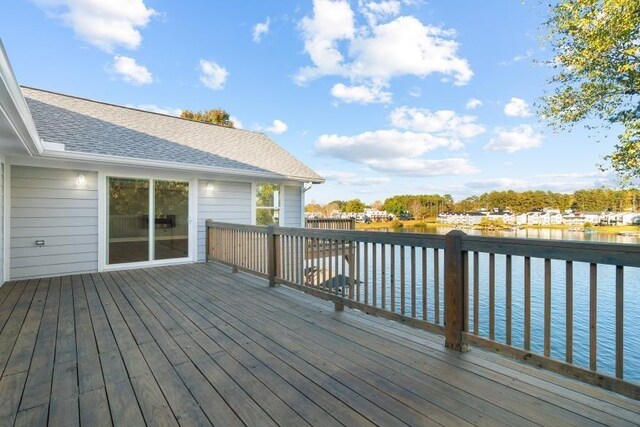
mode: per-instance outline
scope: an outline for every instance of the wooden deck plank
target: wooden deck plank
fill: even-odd
[[[18,373],[8,376],[3,376],[0,380],[0,425],[5,426],[10,426],[14,424],[25,380],[26,380],[26,373]]]
[[[373,372],[364,370],[362,367],[350,362],[350,359],[353,360],[360,357],[356,355],[345,355],[345,357],[340,357],[340,365],[348,366],[355,372],[363,372],[362,378],[374,385],[383,386],[390,395],[400,398],[405,404],[414,401],[413,410],[420,410],[428,409],[427,413],[442,423],[455,422],[456,417],[450,412],[443,411],[429,402],[422,399],[417,399],[415,395],[412,396],[403,389],[394,385],[389,381],[393,376],[398,377],[398,372],[394,372],[387,378],[382,378]],[[285,346],[293,351],[297,354],[300,354],[300,349],[296,342],[310,342],[314,340],[326,341],[326,337],[318,336],[311,337],[306,336],[304,340],[300,336],[290,335],[290,338]],[[324,356],[325,361],[335,360],[339,355],[332,352],[323,352],[318,346],[311,351],[302,350],[306,355],[305,360],[312,359],[318,354],[317,351],[320,350]],[[287,332],[281,329],[269,332],[268,335],[281,337]],[[450,404],[460,412],[460,406],[464,406],[464,400],[459,401],[451,401]],[[331,373],[340,379],[345,376],[344,372],[337,371],[334,369]],[[483,418],[483,412],[477,411],[474,416],[479,420]],[[497,420],[487,417],[487,422],[491,424],[496,424]],[[515,417],[509,421],[516,422],[521,422],[524,420]],[[437,394],[438,387],[434,387],[428,391]],[[257,312],[255,307],[249,307],[247,309],[252,312]],[[403,379],[403,382],[411,382],[411,378],[407,377]],[[467,418],[472,419],[473,415],[467,413]],[[320,363],[324,362],[320,359],[316,359]],[[463,422],[458,417],[458,423]],[[470,396],[464,396],[467,400]],[[223,327],[226,333],[227,328]],[[441,387],[445,384],[438,384]],[[201,297],[206,298],[206,294]],[[232,326],[236,326],[234,322]],[[376,377],[380,378],[376,381]]]
[[[25,372],[29,369],[43,313],[49,287],[49,279],[41,279],[39,283],[28,310],[7,364],[5,368],[4,375],[9,375],[20,372]]]
[[[81,276],[73,276],[72,281],[77,349],[78,377],[79,383],[79,393],[84,394],[104,387],[103,377],[98,353],[98,349],[88,305],[84,284]]]
[[[144,421],[141,410],[129,378],[126,371],[122,357],[118,351],[100,354],[100,357],[112,420],[115,427],[123,427],[144,425]]]
[[[288,358],[293,360],[298,359],[307,365],[303,370],[314,373],[322,378],[320,381],[326,384],[330,382],[331,391],[343,397],[348,400],[353,400],[355,405],[365,414],[386,425],[399,425],[403,423],[391,413],[382,409],[362,395],[346,386],[336,379],[325,373],[320,369],[312,364],[307,363],[292,352],[289,352]],[[360,391],[366,394],[369,393],[370,398],[372,393],[377,398],[377,402],[383,405],[387,405],[387,400],[373,389],[361,389]],[[398,415],[402,411],[406,412],[406,407],[397,411]],[[284,350],[279,347],[278,351]]]
[[[228,268],[208,263],[10,282],[0,289],[0,425],[225,425],[417,425],[640,425],[640,402],[479,350],[464,354],[449,351],[442,346],[442,337],[353,310],[335,312],[332,304],[286,288],[269,288],[264,280],[242,274],[232,274]]]
[[[290,423],[301,425],[305,423],[294,411],[284,405],[274,393],[255,379],[247,372],[243,372],[244,367],[232,359],[204,334],[199,330],[200,334],[196,335],[199,339],[196,341],[183,335],[176,336],[176,340],[183,345],[183,348],[192,348],[190,355],[198,360],[208,357],[211,357],[218,365],[222,369],[231,377],[251,396],[260,396],[260,400],[264,402],[263,407],[275,421],[281,424],[286,423]],[[149,293],[146,295],[153,299],[155,296],[158,305],[162,303],[162,307],[168,307],[172,304],[167,300],[162,301],[162,295]],[[202,348],[205,353],[195,353],[196,346]],[[194,323],[187,329],[192,330],[197,327]]]
[[[0,306],[0,332],[2,332],[8,320],[23,292],[28,282],[27,280],[20,281],[7,283],[2,287],[8,291],[7,296]]]
[[[552,416],[552,411],[556,411],[558,420],[562,420],[569,423],[573,419],[576,425],[581,425],[590,422],[576,417],[571,413],[557,412],[552,406],[544,416]],[[414,358],[408,354],[406,360],[413,366],[418,366],[430,360],[422,357]],[[581,409],[586,415],[597,419],[600,414],[596,411],[590,412],[591,408],[585,407]],[[398,351],[401,346],[393,346],[393,350],[389,347],[378,350],[379,353],[383,353],[390,354],[394,351]],[[500,380],[500,377],[505,378],[503,374],[494,373],[490,376],[491,381]],[[354,342],[351,337],[347,336],[344,344],[338,348],[343,348],[344,345],[350,345]],[[556,406],[557,400],[562,398],[559,396],[554,396],[547,400]],[[545,390],[535,389],[538,397],[543,396],[546,392]],[[484,368],[473,365],[473,372],[476,373]],[[510,407],[514,407],[514,403],[507,400],[513,393],[509,393],[506,400]],[[469,386],[474,382],[465,378],[465,385]],[[458,367],[454,365],[455,369],[464,368],[461,363]],[[521,394],[517,401],[525,401]],[[503,379],[503,384],[507,385],[508,379]],[[610,418],[604,418],[599,421],[606,422]],[[482,386],[477,388],[478,391],[483,390]],[[450,359],[449,355],[444,356]],[[434,371],[428,367],[429,371]],[[424,368],[422,372],[427,372]],[[439,369],[435,372],[441,372]],[[400,367],[395,368],[400,370]],[[352,328],[347,329],[351,330]]]
[[[8,362],[16,342],[31,303],[37,288],[39,280],[29,280],[15,305],[9,311],[9,307],[6,308],[10,313],[0,336],[0,375],[3,374]]]
[[[110,427],[112,426],[108,400],[107,401],[106,389],[102,386],[101,388],[93,389],[80,395],[79,403],[80,405],[80,422],[82,426]]]
[[[49,404],[34,407],[18,412],[14,425],[17,427],[37,427],[46,426],[47,422],[49,409]]]
[[[117,351],[117,344],[112,331],[101,300],[96,289],[92,276],[87,274],[82,276],[85,293],[93,327],[99,354]]]
[[[0,307],[4,303],[5,299],[9,296],[13,289],[13,282],[5,282],[4,284],[0,284]]]
[[[184,363],[175,367],[176,371],[210,420],[213,420],[213,424],[217,426],[232,427],[240,427],[244,425],[241,420],[225,401],[222,397],[201,373],[193,363]]]
[[[51,386],[53,375],[54,357],[58,323],[58,315],[60,295],[60,277],[49,280],[49,291],[32,358],[20,406],[20,412],[32,408],[46,405],[48,414],[48,404],[50,400]],[[25,419],[35,416],[37,410],[28,415]]]
[[[270,375],[267,371],[271,372],[261,362],[254,358],[243,367],[251,371],[260,369],[260,373],[255,376],[267,386],[272,381],[276,382],[281,385],[272,392],[276,393],[284,399],[286,394],[291,399],[286,401],[296,402],[295,408],[301,408],[301,403],[306,401],[312,404],[306,405],[303,410],[297,409],[304,413],[300,415],[307,420],[312,421],[318,418],[324,418],[323,423],[331,425],[331,417],[325,412],[320,410],[312,401],[289,384],[276,374]],[[196,343],[205,351],[209,348],[214,347],[216,351],[208,352],[215,360],[220,361],[220,357],[224,357],[225,351],[235,358],[228,346],[220,347],[221,341],[210,338],[209,333],[211,328],[206,331],[207,333],[194,338],[195,342],[190,339],[180,338],[184,346],[190,346]],[[259,391],[255,392],[260,400],[266,403],[263,407],[267,410],[271,412],[271,416],[277,421],[290,419],[288,414],[290,410],[284,409],[285,413],[279,412],[273,413],[273,409],[276,405],[272,402],[265,401],[264,394]],[[179,299],[173,298],[171,294],[165,294],[166,298],[165,301],[171,301],[176,303]],[[237,379],[238,373],[232,371],[228,373]],[[331,408],[335,409],[335,405],[328,405],[329,411],[332,414]],[[356,419],[361,424],[364,419]],[[321,411],[320,413],[313,409],[314,407]],[[245,386],[244,390],[251,389]]]
[[[152,372],[180,425],[206,425],[211,422],[207,418],[198,404],[162,352],[159,346],[154,342],[149,342],[139,346],[149,364]]]
[[[563,418],[563,422],[567,423],[571,421],[572,416],[571,412],[563,415],[567,415],[567,419]],[[583,424],[589,421],[579,420],[574,421],[578,424]],[[340,345],[337,347],[343,349],[344,345],[348,345],[352,341],[348,341],[342,345]],[[581,409],[588,414],[590,408],[586,407]],[[597,418],[598,418],[598,414],[594,413],[590,414]],[[609,420],[612,418],[601,419],[602,422]],[[413,364],[420,363],[420,360],[412,362]],[[287,311],[286,308],[282,308],[283,311]],[[290,322],[291,324],[295,324],[297,322]],[[545,414],[545,416],[549,416],[551,414]],[[263,302],[262,298],[258,301]],[[313,342],[313,340],[309,340],[309,342]],[[544,394],[544,390],[542,390],[542,394]],[[306,309],[305,312],[306,314]]]

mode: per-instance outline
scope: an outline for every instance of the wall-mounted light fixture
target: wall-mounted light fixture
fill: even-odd
[[[206,190],[208,193],[212,193],[214,189],[214,184],[212,182],[208,182],[206,186]]]
[[[76,181],[77,185],[84,185],[86,181],[86,179],[85,175],[81,172],[80,171],[77,175]]]

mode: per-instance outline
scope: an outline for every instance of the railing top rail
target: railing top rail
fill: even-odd
[[[350,222],[353,220],[350,218],[309,218],[305,219],[308,222]]]
[[[547,258],[557,260],[582,262],[633,267],[640,267],[640,245],[594,242],[537,239],[527,238],[510,238],[462,235],[462,250],[485,253],[506,254],[516,256],[526,256],[534,258]],[[354,241],[366,243],[392,244],[397,245],[444,249],[445,236],[432,234],[322,229],[283,227],[274,227],[274,235],[287,235],[311,238]],[[211,227],[267,233],[267,227],[220,222],[207,220],[207,226]]]
[[[269,227],[242,224],[214,221],[210,219],[206,219],[206,227],[210,228],[214,228],[234,230],[248,231],[255,232],[267,233]]]
[[[599,242],[593,242],[523,238],[511,238],[476,236],[463,235],[462,240],[462,250],[488,253],[503,254],[569,261],[583,262],[634,267],[640,267],[640,245]]]

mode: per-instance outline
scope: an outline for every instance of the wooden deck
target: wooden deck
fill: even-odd
[[[0,425],[110,425],[123,426],[160,425],[322,425],[493,425],[640,425],[640,402],[475,349],[463,355],[443,348],[443,337],[350,310],[335,313],[333,305],[286,288],[268,288],[265,282],[209,264],[198,264],[6,283],[0,290]]]

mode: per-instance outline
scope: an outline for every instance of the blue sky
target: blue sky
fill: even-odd
[[[555,133],[536,117],[536,103],[549,87],[546,83],[552,70],[533,61],[549,59],[549,52],[541,42],[546,11],[540,2],[493,1],[465,2],[406,0],[211,1],[109,0],[15,0],[6,5],[0,19],[0,35],[21,84],[114,103],[175,114],[181,109],[200,110],[223,107],[245,128],[263,131],[326,178],[327,182],[311,189],[306,201],[327,202],[336,199],[360,198],[368,203],[394,194],[447,193],[458,199],[485,191],[539,189],[563,192],[614,184],[614,178],[599,171],[596,165],[613,149],[615,135],[598,142],[580,126],[569,132]]]

